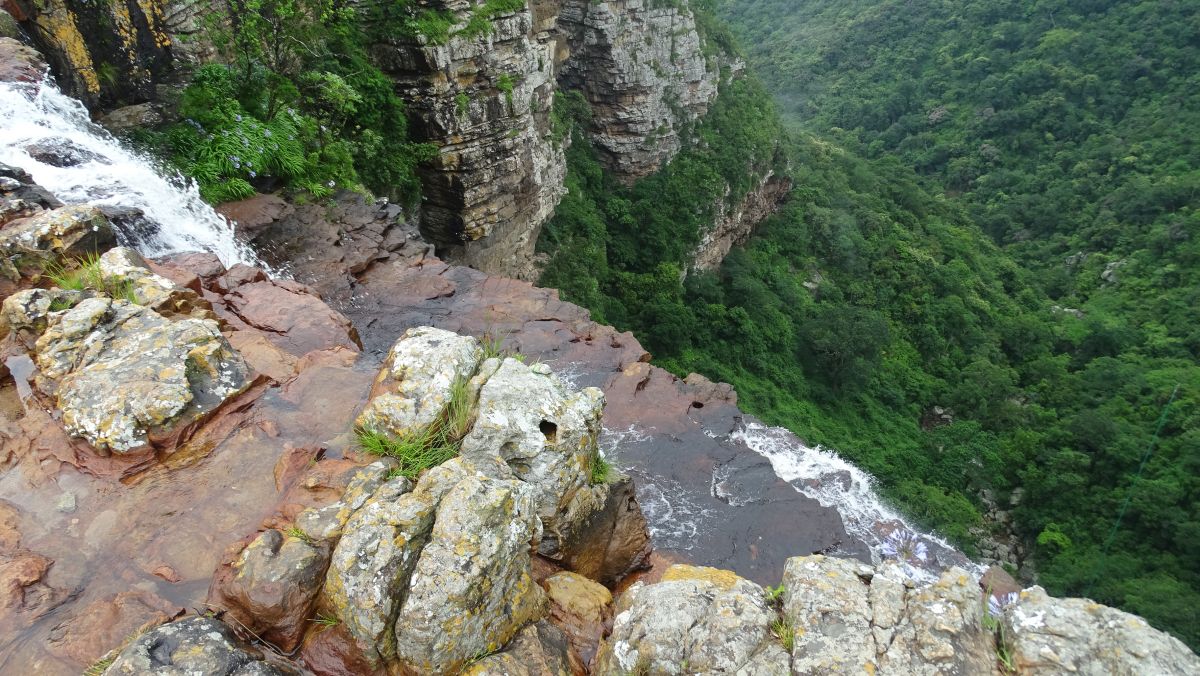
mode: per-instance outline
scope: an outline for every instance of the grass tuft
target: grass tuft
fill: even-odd
[[[285,535],[289,537],[301,540],[308,544],[313,544],[313,539],[308,534],[297,526],[293,525],[285,531]]]
[[[612,463],[605,459],[598,449],[590,458],[590,481],[591,485],[598,485],[607,483],[613,478],[614,470]]]
[[[320,631],[340,625],[340,619],[332,615],[327,615],[323,613],[319,613],[316,617],[310,619],[309,621],[315,623],[320,627]]]
[[[57,261],[48,262],[43,269],[48,279],[57,287],[66,290],[83,291],[89,289],[105,294],[114,299],[122,299],[133,303],[137,303],[134,285],[128,281],[104,280],[100,270],[100,256],[95,253],[90,253],[76,259],[69,259],[67,264]]]
[[[785,586],[781,583],[776,587],[766,587],[764,595],[764,599],[769,606],[777,607],[782,601],[782,597],[785,590]]]
[[[782,617],[773,622],[771,628],[773,634],[779,641],[781,645],[790,656],[793,651],[795,640],[795,630],[790,619]]]
[[[422,471],[441,464],[458,454],[462,439],[469,431],[473,422],[474,405],[467,378],[460,378],[451,385],[450,399],[442,413],[434,422],[424,429],[398,438],[366,427],[359,427],[355,431],[360,449],[367,454],[395,458],[400,464],[389,473],[389,479],[400,475],[415,481]]]

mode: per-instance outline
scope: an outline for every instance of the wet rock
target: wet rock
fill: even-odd
[[[381,459],[356,471],[338,501],[325,506],[306,509],[297,516],[296,525],[305,535],[315,541],[328,544],[336,543],[349,519],[370,499],[377,489],[385,483],[394,462]]]
[[[297,674],[295,670],[266,662],[262,653],[241,643],[230,627],[215,619],[204,617],[192,617],[158,627],[144,634],[122,650],[105,672],[105,676],[138,675],[154,673],[205,676],[247,676],[251,674],[278,676]]]
[[[550,620],[563,631],[582,664],[589,664],[594,656],[604,633],[605,623],[609,618],[613,595],[605,587],[579,574],[563,571],[550,576],[541,582],[550,602]]]
[[[100,117],[99,123],[110,131],[116,133],[130,131],[141,128],[153,127],[162,124],[163,117],[156,104],[150,103],[140,103],[115,109]]]
[[[35,343],[36,363],[41,371],[35,380],[40,391],[56,398],[64,426],[71,435],[82,437],[98,450],[124,453],[147,446],[155,437],[163,437],[179,426],[197,422],[247,385],[247,368],[238,354],[232,350],[214,321],[191,319],[169,321],[152,310],[121,300],[97,297],[86,299],[63,313],[51,313],[46,331]]]
[[[439,416],[450,401],[452,389],[456,382],[472,377],[482,355],[479,343],[473,338],[430,327],[418,327],[405,332],[391,349],[372,390],[371,399],[356,423],[365,428],[401,437],[428,426]]]
[[[43,210],[64,206],[53,195],[33,182],[32,176],[20,168],[0,163],[0,226],[18,218],[26,217]]]
[[[141,630],[167,622],[181,610],[155,594],[143,591],[126,591],[90,603],[53,628],[50,634],[50,641],[52,650],[84,664],[91,664]]]
[[[217,211],[223,216],[234,222],[236,227],[239,232],[253,239],[256,232],[285,217],[292,215],[296,211],[294,207],[278,195],[270,194],[257,194],[246,199],[224,203],[217,207]]]
[[[441,499],[429,541],[422,551],[395,624],[396,655],[401,662],[419,673],[450,673],[478,655],[489,653],[505,645],[523,625],[545,614],[545,595],[532,578],[530,544],[537,541],[539,525],[531,492],[524,482],[489,478],[461,459],[455,459],[429,472],[421,483],[448,465],[461,463],[459,480]]]
[[[633,480],[612,468],[608,482],[589,488],[600,506],[585,515],[578,508],[573,515],[568,509],[569,527],[560,528],[559,550],[562,564],[572,570],[605,583],[613,583],[645,565],[651,552],[651,542],[645,517],[637,500]]]
[[[278,267],[286,265],[297,280],[313,286],[325,301],[338,308],[346,308],[351,302],[357,276],[378,263],[389,261],[415,262],[432,255],[432,246],[421,238],[416,223],[406,219],[401,208],[384,200],[372,201],[357,193],[341,191],[330,201],[297,205],[287,204],[276,197],[263,195],[219,207],[220,212],[236,221],[239,228],[251,237],[268,263]]]
[[[1080,598],[1051,598],[1039,586],[1020,592],[1018,601],[1004,612],[1003,621],[1010,654],[1019,673],[1037,676],[1070,672],[1089,675],[1114,674],[1200,674],[1200,659],[1176,638],[1152,628],[1139,617]]]
[[[262,331],[268,339],[287,352],[297,357],[302,357],[312,351],[341,347],[358,350],[360,346],[356,330],[345,316],[329,307],[308,287],[288,280],[263,278],[239,285],[231,284],[231,277],[239,272],[236,265],[223,279],[232,288],[223,300],[229,314],[224,315],[236,326],[240,324]],[[262,270],[250,269],[255,273],[253,278],[262,275]]]
[[[15,293],[5,298],[0,308],[0,336],[9,332],[16,332],[21,340],[30,346],[46,330],[53,312],[61,312],[63,308],[72,307],[86,297],[82,292],[57,289],[39,289],[35,288]]]
[[[42,80],[47,70],[47,66],[38,52],[22,44],[12,36],[0,36],[0,82],[37,83]]]
[[[339,624],[331,627],[317,627],[306,636],[300,655],[306,668],[318,676],[383,676],[386,672],[386,666],[380,661],[371,659],[364,653],[355,640],[346,630],[344,625]]]
[[[674,674],[687,673],[733,673],[752,664],[759,673],[787,673],[788,660],[781,650],[772,650],[776,640],[771,634],[771,626],[777,615],[765,602],[763,588],[728,571],[676,564],[668,569],[660,582],[652,585],[636,583],[619,598],[615,607],[612,632],[598,652],[595,674],[650,673]]]
[[[567,676],[583,672],[582,664],[571,659],[567,637],[560,629],[545,621],[528,625],[520,631],[503,652],[494,654],[472,664],[461,672],[462,676]]]
[[[67,206],[39,212],[25,218],[13,220],[0,229],[0,295],[7,295],[16,290],[22,279],[41,272],[48,261],[61,259],[66,256],[81,256],[87,253],[106,249],[114,240],[109,221],[98,208],[90,206]]]
[[[102,159],[99,155],[74,145],[67,139],[54,139],[56,140],[37,143],[26,146],[25,151],[31,158],[43,164],[56,167],[71,167]]]
[[[230,567],[219,569],[208,596],[216,607],[225,609],[244,627],[288,653],[297,646],[310,625],[309,621],[329,559],[329,552],[300,538],[284,535],[276,530],[267,530],[246,546]]]

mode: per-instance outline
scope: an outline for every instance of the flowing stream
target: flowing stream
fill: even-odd
[[[119,223],[117,236],[121,243],[135,247],[144,255],[152,257],[187,251],[204,251],[216,254],[227,267],[240,262],[262,266],[250,248],[237,237],[231,224],[203,201],[194,183],[162,171],[152,159],[128,148],[92,120],[82,103],[62,93],[49,79],[40,85],[0,83],[0,162],[21,168],[30,173],[36,182],[67,204],[93,203],[100,206],[142,212],[135,226]]]

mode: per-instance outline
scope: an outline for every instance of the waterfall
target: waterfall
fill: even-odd
[[[138,249],[144,256],[155,257],[186,251],[204,251],[216,254],[227,267],[239,262],[262,266],[251,249],[237,237],[230,222],[215,212],[200,196],[195,183],[161,169],[154,160],[127,147],[91,120],[83,103],[64,94],[49,80],[37,85],[0,82],[0,162],[26,170],[41,185],[66,204],[92,203],[98,206],[141,212],[136,224],[117,223],[118,241]]]

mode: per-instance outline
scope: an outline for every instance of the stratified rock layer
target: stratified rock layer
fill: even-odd
[[[705,46],[687,2],[656,3],[643,0],[564,0],[559,23],[571,51],[560,78],[566,88],[582,91],[593,109],[591,136],[606,168],[627,182],[654,172],[677,153],[681,147],[680,131],[702,116],[717,95],[719,74],[717,57],[706,54]]]

